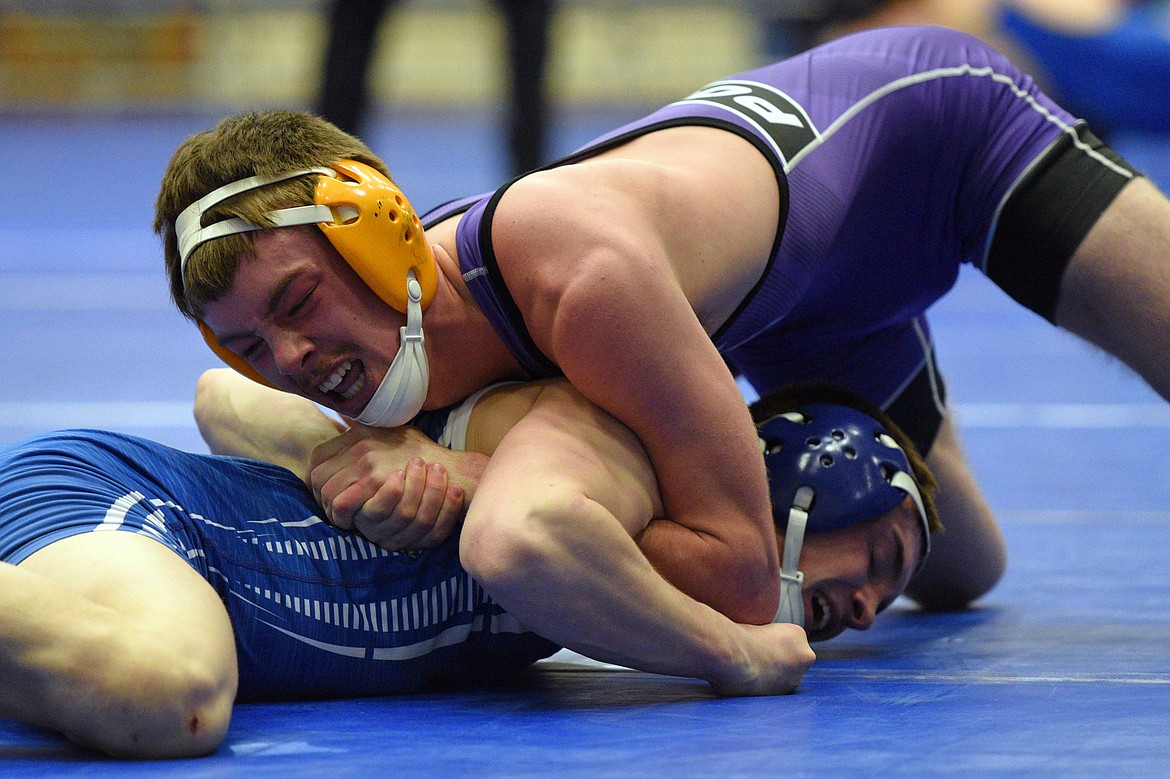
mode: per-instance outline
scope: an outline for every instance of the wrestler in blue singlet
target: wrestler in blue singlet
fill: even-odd
[[[1005,58],[972,36],[940,28],[890,28],[851,35],[770,66],[729,77],[598,139],[553,166],[571,164],[655,130],[682,125],[706,125],[738,134],[752,142],[774,167],[781,194],[774,251],[764,275],[728,321],[711,337],[722,352],[761,394],[795,381],[821,381],[846,386],[888,411],[926,453],[944,410],[924,311],[952,287],[963,262],[978,267],[1016,299],[1051,320],[1061,275],[1078,242],[1134,172]],[[505,188],[445,205],[425,216],[427,227],[462,212],[456,235],[464,279],[481,307],[531,376],[554,376],[560,370],[534,346],[493,256],[490,219]]]
[[[223,600],[234,629],[239,665],[239,697],[244,700],[368,696],[407,692],[437,680],[491,680],[554,653],[558,647],[528,631],[490,599],[460,566],[458,532],[438,547],[419,553],[392,553],[324,523],[311,494],[295,475],[277,466],[236,458],[191,454],[131,436],[101,431],[64,431],[30,438],[0,450],[0,559],[15,565],[54,541],[82,533],[111,531],[143,534],[172,549],[212,585]]]

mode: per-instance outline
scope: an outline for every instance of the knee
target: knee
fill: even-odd
[[[906,590],[906,594],[926,611],[959,611],[967,608],[993,589],[1002,578],[1007,566],[1006,548],[998,553],[970,560],[959,570],[931,570],[929,563],[915,578]]]
[[[938,483],[935,499],[944,531],[933,538],[931,556],[907,589],[907,594],[925,608],[933,610],[952,610],[964,608],[990,591],[1001,579],[1007,568],[1007,546],[995,516],[967,463],[952,423],[948,417],[941,428],[935,443],[926,459]]]

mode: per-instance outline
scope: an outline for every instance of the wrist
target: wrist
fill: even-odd
[[[485,470],[490,460],[488,456],[472,452],[452,452],[443,464],[447,467],[449,483],[463,490],[465,502],[469,502],[473,498]]]

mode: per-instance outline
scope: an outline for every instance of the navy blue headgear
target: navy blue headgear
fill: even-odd
[[[797,567],[805,533],[827,532],[879,517],[902,503],[908,494],[917,506],[924,533],[923,560],[929,552],[931,530],[908,457],[882,424],[865,412],[840,404],[812,403],[760,422],[757,427],[769,479],[773,509],[778,528],[786,530],[781,576],[781,604],[775,620],[803,625],[803,601],[800,590],[804,577]]]

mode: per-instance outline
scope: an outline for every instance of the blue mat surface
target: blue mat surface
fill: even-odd
[[[966,273],[933,317],[940,357],[974,466],[1004,526],[1012,556],[1008,575],[979,608],[960,614],[923,615],[900,603],[870,631],[818,646],[819,660],[796,695],[764,699],[718,700],[701,683],[588,665],[567,657],[542,665],[513,684],[489,689],[436,691],[390,699],[239,706],[223,749],[207,759],[161,763],[129,763],[98,758],[48,734],[0,719],[0,776],[335,777],[375,775],[434,776],[1166,776],[1170,747],[1170,408],[1122,369],[1014,306],[981,277]],[[194,379],[215,361],[167,301],[157,244],[149,228],[155,186],[171,149],[210,116],[71,119],[0,117],[0,165],[27,174],[0,196],[0,442],[54,427],[108,426],[201,451],[189,410]],[[490,185],[502,171],[492,118],[397,116],[370,136],[421,208]],[[1165,139],[1120,139],[1117,144],[1166,188],[1170,173]],[[558,132],[564,149],[627,116],[567,118]],[[411,150],[412,160],[396,160],[394,149]]]

